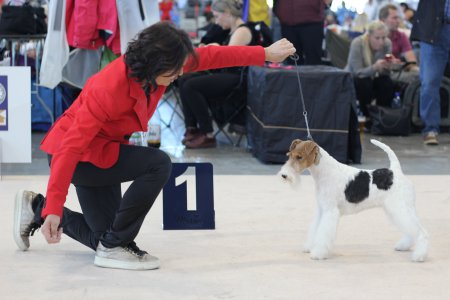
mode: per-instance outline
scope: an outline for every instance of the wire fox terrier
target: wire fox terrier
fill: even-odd
[[[282,167],[279,173],[284,180],[293,184],[299,181],[301,173],[305,168],[309,170],[315,182],[316,196],[318,203],[314,219],[311,224],[303,251],[310,254],[311,259],[328,259],[335,237],[340,215],[356,213],[369,208],[382,206],[394,224],[398,226],[403,235],[394,248],[398,251],[407,251],[415,245],[411,258],[414,262],[422,262],[426,259],[428,248],[428,234],[422,226],[417,216],[415,206],[415,191],[412,183],[403,173],[398,158],[389,146],[372,139],[371,142],[385,151],[390,159],[390,169],[385,168],[373,170],[362,170],[339,163],[313,141],[303,141],[298,139],[293,141],[287,154],[289,159]]]

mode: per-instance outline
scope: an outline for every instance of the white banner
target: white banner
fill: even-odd
[[[0,163],[31,163],[31,80],[30,67],[0,67],[0,154]]]

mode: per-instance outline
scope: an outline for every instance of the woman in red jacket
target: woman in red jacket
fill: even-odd
[[[125,55],[117,59],[88,80],[82,92],[74,103],[55,123],[41,143],[41,149],[49,154],[50,174],[46,196],[27,191],[19,191],[16,197],[14,232],[15,241],[21,250],[29,249],[29,236],[42,225],[42,232],[48,243],[60,242],[62,232],[96,251],[94,264],[102,267],[128,269],[154,269],[159,267],[159,260],[138,248],[134,242],[146,215],[169,177],[171,170],[171,162],[169,156],[159,149],[128,145],[128,140],[133,132],[147,130],[147,124],[167,86],[186,71],[194,71],[235,66],[262,65],[265,60],[279,62],[296,51],[288,40],[281,40],[266,48],[258,46],[206,47],[194,50],[187,34],[167,22],[160,22],[144,30],[130,43]],[[70,183],[75,186],[82,213],[72,211],[64,207]],[[122,197],[121,182],[134,181]]]

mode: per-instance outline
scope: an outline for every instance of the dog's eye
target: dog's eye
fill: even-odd
[[[297,160],[301,160],[302,158],[302,156],[297,155],[296,158]]]

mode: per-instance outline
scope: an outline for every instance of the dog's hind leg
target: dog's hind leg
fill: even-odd
[[[314,217],[310,225],[306,241],[304,245],[303,252],[308,253],[310,252],[313,245],[317,230],[318,227],[320,222],[322,212],[320,206],[318,206],[315,212]]]
[[[402,236],[402,237],[397,243],[394,248],[397,251],[409,251],[414,244],[414,238],[411,236],[406,234]]]
[[[422,226],[416,214],[415,207],[399,202],[394,203],[396,204],[386,205],[385,206],[386,211],[391,218],[394,224],[397,225],[403,234],[402,238],[400,240],[396,245],[395,250],[400,251],[407,251],[415,244],[415,249],[412,254],[411,261],[421,262],[425,261],[428,250],[428,235]]]
[[[316,232],[310,255],[311,259],[324,259],[328,258],[335,239],[337,227],[340,215],[338,209],[337,208],[330,210],[322,210],[320,220]]]
[[[423,229],[421,225],[419,224],[421,228],[417,237],[415,249],[411,257],[412,261],[419,262],[424,262],[426,259],[428,252],[428,247],[429,241],[427,232]]]

